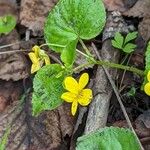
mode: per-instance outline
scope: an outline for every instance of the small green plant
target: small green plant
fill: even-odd
[[[119,49],[126,53],[130,53],[133,52],[136,47],[136,45],[132,43],[131,44],[132,40],[134,40],[137,36],[137,32],[128,33],[126,37],[124,38],[118,31],[115,35],[114,40],[112,40],[112,44],[114,47]]]
[[[0,17],[0,35],[2,33],[6,33],[6,34],[10,32],[15,28],[16,24],[16,18],[14,16],[10,15],[8,15]]]
[[[127,97],[134,97],[136,93],[136,89],[133,85],[127,93],[126,92]]]

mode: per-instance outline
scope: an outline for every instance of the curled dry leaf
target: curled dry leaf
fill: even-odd
[[[48,13],[51,9],[56,3],[59,0],[31,0],[33,1],[26,0],[22,0],[21,3],[21,7],[20,18],[21,24],[28,28],[28,29],[33,31],[33,35],[37,36],[38,34],[39,36],[43,35],[43,29],[45,20],[48,14]]]

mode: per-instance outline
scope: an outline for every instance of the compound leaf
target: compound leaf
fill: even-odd
[[[124,44],[126,44],[130,41],[135,39],[137,36],[138,32],[130,32],[132,33],[128,33],[125,39]]]
[[[136,45],[131,43],[127,43],[129,44],[126,44],[122,50],[126,53],[130,53],[133,52],[136,47]]]
[[[118,31],[115,35],[114,40],[112,40],[112,44],[115,48],[122,49],[124,40],[124,38]]]

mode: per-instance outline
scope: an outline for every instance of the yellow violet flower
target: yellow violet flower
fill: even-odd
[[[150,96],[150,70],[147,75],[147,78],[148,82],[149,83],[145,84],[144,89],[145,93],[149,96]]]
[[[46,54],[44,50],[41,50],[39,46],[35,45],[32,49],[32,50],[33,51],[28,54],[31,61],[32,61],[31,72],[32,74],[39,70],[44,64],[46,65],[50,64],[50,60],[48,55]]]
[[[64,93],[61,96],[61,98],[65,101],[69,103],[72,103],[71,112],[73,116],[74,116],[77,110],[78,104],[78,103],[83,106],[87,106],[91,101],[92,97],[93,99],[92,90],[90,89],[84,89],[87,84],[89,80],[89,75],[87,73],[83,73],[80,78],[78,83],[73,77],[66,77],[64,81],[65,89],[69,91]]]

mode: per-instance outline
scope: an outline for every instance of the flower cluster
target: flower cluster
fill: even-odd
[[[46,54],[44,50],[41,50],[39,46],[35,45],[32,49],[32,50],[33,51],[28,54],[31,61],[32,61],[31,74],[35,73],[37,71],[45,64],[46,65],[50,64],[50,60],[48,55]]]
[[[77,110],[78,104],[78,103],[83,106],[87,106],[91,101],[91,100],[93,97],[92,90],[90,89],[84,89],[87,84],[89,80],[89,75],[87,73],[83,73],[85,74],[82,74],[79,80],[79,82],[77,82],[74,78],[70,76],[65,78],[64,82],[65,88],[65,89],[69,91],[64,93],[63,93],[61,97],[63,100],[69,103],[73,103],[72,104],[71,112],[73,116],[74,116]]]

